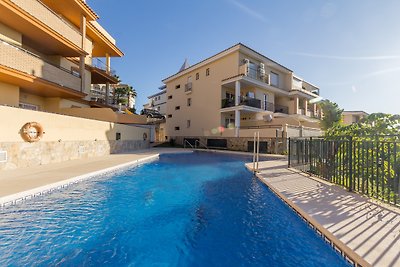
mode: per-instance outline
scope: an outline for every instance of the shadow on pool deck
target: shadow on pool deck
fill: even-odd
[[[365,197],[358,194],[349,192],[340,187],[316,178],[312,178],[307,175],[298,172],[287,168],[286,161],[282,160],[260,162],[260,170],[259,177],[265,181],[272,189],[281,193],[298,207],[309,215],[342,242],[373,266],[400,266],[400,210],[393,206],[387,205]]]

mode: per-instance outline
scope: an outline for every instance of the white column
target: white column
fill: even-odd
[[[235,110],[235,137],[239,137],[240,123],[240,112],[239,110]]]
[[[106,91],[105,100],[105,104],[109,105],[108,104],[110,103],[109,98],[110,87],[110,83],[108,82],[106,82]]]
[[[106,53],[106,71],[109,75],[111,71],[110,61],[110,57],[108,53]]]
[[[240,81],[236,81],[235,84],[235,106],[238,106],[240,103]]]

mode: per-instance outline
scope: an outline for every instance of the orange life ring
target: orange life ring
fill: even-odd
[[[147,136],[148,138],[147,133],[143,133],[143,139],[144,141],[147,140]]]
[[[43,136],[44,133],[43,128],[40,123],[34,122],[28,122],[22,127],[21,134],[24,140],[28,142],[36,142],[40,140]]]

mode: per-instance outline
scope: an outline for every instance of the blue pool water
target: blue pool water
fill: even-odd
[[[160,160],[113,174],[95,178],[16,206],[0,209],[0,266],[336,266],[347,266],[344,260],[338,255],[320,238],[288,207],[245,169],[244,164],[245,158],[209,153],[196,152],[191,154],[161,155]]]

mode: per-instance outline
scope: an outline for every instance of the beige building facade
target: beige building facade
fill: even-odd
[[[0,105],[7,105],[27,109],[62,113],[63,108],[100,107],[105,107],[91,100],[90,95],[91,84],[110,84],[117,83],[118,79],[112,74],[110,66],[110,58],[123,56],[115,41],[97,22],[98,16],[83,0],[66,0],[62,1],[42,0],[5,0],[0,2]],[[97,64],[99,58],[104,58],[103,67]]]
[[[163,80],[166,85],[167,108],[166,115],[166,135],[168,139],[175,139],[179,143],[183,143],[185,139],[198,139],[202,142],[207,144],[219,142],[211,139],[227,139],[228,144],[231,138],[253,138],[254,132],[259,131],[261,136],[267,138],[280,137],[320,135],[319,120],[321,116],[321,111],[315,102],[319,99],[319,88],[305,81],[297,76],[289,69],[246,46],[240,43],[185,69]]]
[[[369,114],[363,111],[343,111],[342,116],[342,118],[343,124],[348,125],[359,122],[362,119],[368,116]]]

